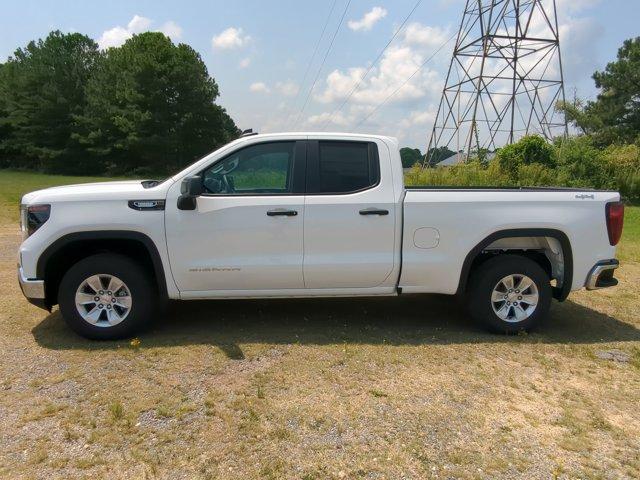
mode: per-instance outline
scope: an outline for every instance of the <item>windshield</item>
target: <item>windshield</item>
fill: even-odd
[[[220,151],[226,148],[230,145],[239,140],[240,139],[234,139],[222,145],[212,152],[197,160],[191,164],[187,166],[182,168],[175,173],[165,178],[161,179],[150,179],[142,181],[142,185],[145,189],[149,188],[153,188],[157,186],[162,184],[178,175],[182,172],[186,170],[190,169],[195,165],[199,163],[207,160],[211,157],[215,155]]]
[[[187,166],[176,173],[169,178],[177,179],[175,177],[181,177],[185,173],[193,171],[194,176],[198,171],[202,169],[209,164],[212,158],[218,156],[223,150],[227,150],[231,146],[237,143],[242,140],[242,137],[231,141],[221,146],[214,151],[206,155],[200,159]]]

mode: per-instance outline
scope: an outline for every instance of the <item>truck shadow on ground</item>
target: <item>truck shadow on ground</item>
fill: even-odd
[[[240,344],[252,343],[293,344],[334,344],[339,343],[404,345],[490,343],[548,343],[587,344],[613,342],[640,341],[640,330],[630,324],[570,301],[552,304],[551,318],[534,332],[528,335],[506,336],[487,333],[467,316],[461,303],[450,296],[423,295],[379,298],[196,301],[172,303],[162,317],[147,331],[140,334],[141,348],[198,344],[217,345],[229,358],[240,359],[244,357]],[[38,344],[46,348],[59,350],[74,349],[120,349],[127,341],[90,341],[77,336],[66,325],[56,310],[33,328],[32,332]]]

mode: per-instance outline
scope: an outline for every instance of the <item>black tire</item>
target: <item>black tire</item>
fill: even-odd
[[[472,273],[468,286],[467,306],[470,316],[475,320],[483,324],[490,330],[496,333],[512,334],[533,329],[548,317],[552,295],[552,290],[549,276],[542,267],[535,262],[525,257],[517,255],[506,254],[499,255],[484,262]],[[499,309],[500,303],[494,304],[491,300],[494,289],[501,280],[510,275],[525,275],[533,281],[537,289],[538,297],[537,305],[527,318],[520,320],[513,318],[509,320],[501,318],[494,310],[493,304]],[[515,316],[514,310],[508,311]]]
[[[104,253],[91,256],[80,261],[71,267],[63,277],[59,287],[58,301],[63,318],[72,330],[85,338],[97,340],[109,340],[126,338],[131,336],[145,327],[155,315],[158,302],[157,290],[153,283],[152,278],[144,268],[129,257],[117,254]],[[99,274],[112,275],[123,281],[128,289],[132,300],[129,312],[121,322],[111,326],[102,326],[92,325],[81,316],[76,305],[76,293],[81,284],[90,277]]]

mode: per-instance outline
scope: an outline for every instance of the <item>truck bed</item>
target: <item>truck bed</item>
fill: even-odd
[[[615,257],[615,248],[610,245],[605,220],[605,207],[608,202],[619,201],[617,192],[570,188],[524,187],[477,187],[463,188],[451,186],[413,186],[406,189],[403,205],[403,256],[401,285],[406,292],[419,292],[422,285],[437,285],[436,293],[452,294],[457,291],[465,257],[487,238],[500,231],[529,232],[539,229],[556,231],[570,243],[573,268],[571,290],[583,288],[589,271],[597,261]],[[568,259],[568,252],[563,256]]]
[[[439,190],[454,191],[494,191],[523,192],[607,192],[616,193],[612,190],[602,190],[590,188],[566,187],[557,187],[535,186],[531,187],[515,186],[465,186],[465,187],[449,185],[419,185],[415,186],[405,186],[405,190],[418,191],[435,191]]]

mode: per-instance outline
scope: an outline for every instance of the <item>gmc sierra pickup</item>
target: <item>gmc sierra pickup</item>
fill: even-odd
[[[615,247],[621,235],[624,210],[618,192],[539,188],[479,188],[405,187],[397,140],[385,136],[348,134],[290,133],[242,136],[164,181],[123,181],[56,187],[25,194],[21,203],[23,242],[19,248],[18,275],[23,294],[33,303],[48,310],[57,303],[69,327],[87,338],[108,339],[129,336],[157,316],[165,299],[192,299],[394,295],[409,293],[457,294],[465,300],[471,316],[497,332],[515,332],[533,327],[548,314],[552,297],[562,302],[572,290],[615,286]]]

